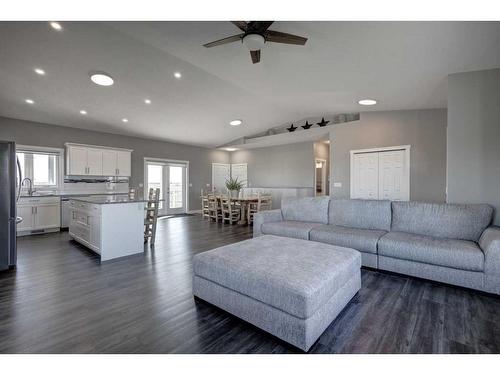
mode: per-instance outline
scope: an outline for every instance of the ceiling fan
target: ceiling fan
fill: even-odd
[[[303,45],[307,42],[307,38],[286,33],[270,30],[268,29],[274,21],[230,21],[240,29],[243,33],[227,37],[210,43],[204,44],[204,47],[209,48],[213,47],[238,41],[240,41],[249,49],[252,61],[254,64],[260,62],[261,49],[266,42],[270,42],[286,44]]]

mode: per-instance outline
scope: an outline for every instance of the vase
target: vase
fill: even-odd
[[[229,193],[230,191],[230,196],[233,200],[234,199],[238,198],[239,194],[239,191],[237,190],[230,190]]]

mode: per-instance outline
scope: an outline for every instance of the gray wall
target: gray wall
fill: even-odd
[[[70,142],[133,149],[132,158],[132,177],[130,181],[130,186],[135,186],[144,181],[144,157],[148,157],[183,160],[189,161],[189,181],[193,185],[189,190],[189,198],[190,210],[198,210],[200,206],[200,192],[202,188],[206,189],[206,184],[211,184],[211,163],[215,162],[224,163],[229,163],[229,153],[225,151],[213,150],[204,148],[118,135],[58,126],[0,117],[0,139],[14,141],[19,144],[63,148],[65,142]]]
[[[247,150],[243,150],[232,152],[230,157],[231,163],[248,163],[247,171],[249,186],[254,187],[281,188],[286,187],[290,188],[295,187],[313,187],[314,183],[314,157],[313,142],[302,143]]]
[[[450,75],[448,79],[448,121],[447,140],[448,144],[447,161],[447,171],[448,199],[450,203],[456,202],[471,203],[489,203],[495,207],[495,225],[500,225],[500,69],[456,74]]]
[[[432,109],[430,110],[418,110],[375,112],[362,113],[359,121],[332,126],[330,133],[331,168],[330,175],[330,191],[332,196],[342,198],[350,198],[350,150],[406,145],[411,145],[410,166],[410,200],[437,202],[444,202],[446,198],[446,132],[447,116],[446,109]],[[342,182],[342,188],[333,187],[334,182]]]

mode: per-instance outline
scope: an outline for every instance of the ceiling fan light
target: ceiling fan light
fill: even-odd
[[[265,39],[262,35],[258,34],[249,34],[245,36],[244,36],[242,41],[244,45],[249,49],[247,50],[254,51],[259,50],[263,47],[265,43]]]

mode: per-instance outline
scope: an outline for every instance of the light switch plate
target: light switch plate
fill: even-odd
[[[342,187],[342,183],[340,182],[334,182],[333,186],[337,188],[338,188]]]

